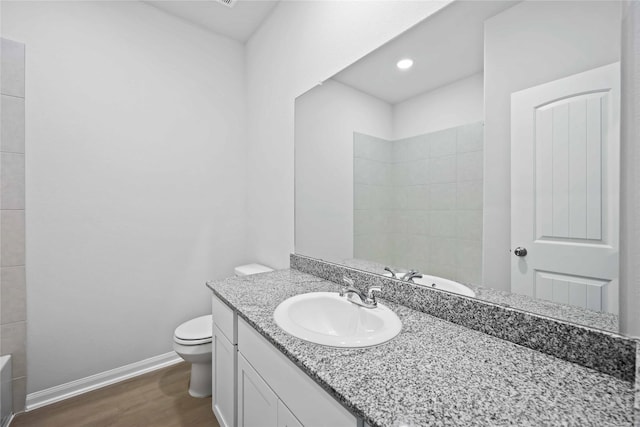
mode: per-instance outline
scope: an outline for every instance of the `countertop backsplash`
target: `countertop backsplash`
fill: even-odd
[[[344,275],[354,279],[356,286],[362,289],[374,283],[382,286],[381,297],[388,300],[434,316],[529,348],[571,362],[590,368],[626,381],[635,381],[636,377],[637,341],[633,339],[608,331],[583,326],[489,302],[441,291],[420,287],[372,273],[292,253],[290,260],[290,268],[341,284]]]

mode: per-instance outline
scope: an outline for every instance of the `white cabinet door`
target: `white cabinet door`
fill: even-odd
[[[512,258],[512,292],[598,311],[617,313],[618,307],[619,149],[620,66],[615,63],[514,93],[511,98],[512,118],[511,128],[512,188],[512,248],[524,247],[526,251],[519,250]]]
[[[238,353],[238,427],[278,427],[278,399],[276,395],[263,380],[240,353]]]
[[[236,387],[236,378],[237,352],[236,348],[226,337],[218,327],[214,324],[212,341],[213,339],[212,375],[213,379],[212,398],[213,411],[221,427],[235,427],[236,409],[235,393]]]
[[[277,427],[303,427],[299,421],[291,412],[282,402],[283,401],[278,400],[277,405]]]
[[[303,425],[318,427],[354,427],[358,425],[356,417],[347,410],[305,373],[248,324],[244,319],[238,318],[238,354],[246,359],[259,374],[278,397],[293,412],[295,416]]]

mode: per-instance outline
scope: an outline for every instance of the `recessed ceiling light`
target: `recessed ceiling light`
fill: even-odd
[[[408,58],[404,58],[406,59],[401,59],[401,60],[396,63],[398,64],[396,64],[399,69],[404,70],[408,69],[413,66],[413,60]]]

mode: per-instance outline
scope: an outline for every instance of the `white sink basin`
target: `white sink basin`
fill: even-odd
[[[364,308],[348,301],[336,293],[326,292],[315,292],[295,296],[283,301],[274,312],[274,318],[277,325],[289,334],[307,341],[328,346],[356,348],[374,346],[385,342],[395,337],[401,331],[401,322],[395,313],[385,306],[378,303],[377,308]]]
[[[466,296],[475,297],[476,295],[474,291],[465,285],[451,280],[445,279],[436,276],[424,275],[422,278],[413,278],[413,283],[425,287],[442,290]],[[385,273],[385,276],[392,277],[390,273]]]

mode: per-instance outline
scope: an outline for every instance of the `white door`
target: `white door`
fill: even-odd
[[[512,292],[555,302],[615,313],[618,309],[619,165],[620,65],[615,63],[514,93],[511,98],[511,250],[511,288]]]

